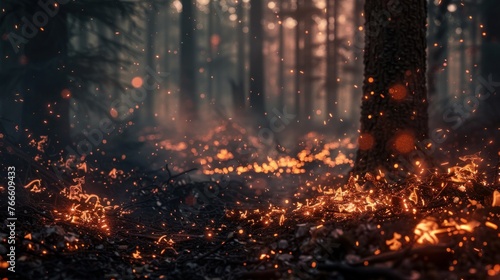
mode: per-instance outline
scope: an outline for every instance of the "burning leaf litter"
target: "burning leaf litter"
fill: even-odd
[[[362,179],[357,177],[346,178],[347,183],[342,185],[325,181],[321,170],[351,165],[350,150],[354,148],[348,139],[326,144],[314,135],[309,135],[300,151],[293,156],[270,152],[264,158],[254,151],[245,158],[232,149],[232,140],[221,139],[209,146],[188,142],[175,143],[163,141],[161,147],[176,153],[189,153],[203,164],[199,173],[209,175],[200,180],[193,170],[184,172],[178,166],[171,171],[168,165],[150,178],[140,177],[118,168],[97,171],[86,162],[77,163],[74,157],[60,163],[70,175],[63,188],[56,188],[57,183],[49,178],[32,178],[23,185],[28,198],[41,203],[22,206],[28,226],[21,229],[23,252],[19,257],[20,264],[30,267],[41,261],[55,261],[62,256],[78,260],[107,260],[101,276],[114,278],[126,271],[127,277],[195,277],[199,275],[220,275],[222,268],[240,278],[257,278],[264,274],[270,277],[312,279],[321,274],[342,274],[349,278],[356,270],[371,269],[376,264],[382,268],[376,273],[418,276],[427,280],[426,272],[430,266],[438,273],[454,272],[460,275],[493,276],[500,274],[498,254],[500,192],[487,182],[479,167],[480,158],[476,156],[462,157],[463,164],[452,167],[445,173],[436,173],[426,178],[415,177],[399,184],[387,182],[385,173],[367,174]],[[117,203],[87,190],[95,184],[122,185],[133,198],[126,203]],[[263,183],[271,175],[286,187],[270,190],[269,186]],[[294,180],[300,176],[307,178],[292,188]],[[27,270],[35,276],[38,270]]]

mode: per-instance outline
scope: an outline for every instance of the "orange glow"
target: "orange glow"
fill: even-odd
[[[68,89],[63,89],[61,92],[61,96],[63,99],[67,99],[71,98],[72,94],[71,96],[71,91]]]
[[[375,140],[373,136],[371,134],[367,133],[361,133],[358,140],[359,145],[359,149],[364,150],[368,150],[372,149],[375,144]]]
[[[406,98],[407,94],[407,87],[401,84],[396,84],[389,88],[389,93],[391,97],[395,100],[399,100],[397,101],[403,100]]]
[[[493,199],[492,206],[495,207],[500,207],[500,192],[496,190],[495,190],[493,194]]]
[[[132,86],[135,88],[140,88],[143,84],[143,79],[140,77],[134,77],[131,82]]]
[[[369,83],[373,83],[374,82],[374,78],[373,77],[369,77],[368,80]]]
[[[217,48],[219,46],[221,39],[219,35],[217,34],[213,34],[210,39],[211,44],[213,48]]]
[[[397,134],[395,137],[394,143],[394,147],[398,152],[402,154],[406,154],[414,150],[415,146],[415,140],[412,134],[408,132],[404,132]]]
[[[110,110],[110,114],[112,118],[116,118],[118,117],[118,113],[116,109],[115,108],[111,108]]]
[[[140,251],[136,250],[137,251],[132,253],[132,254],[134,258],[138,259],[142,258]]]

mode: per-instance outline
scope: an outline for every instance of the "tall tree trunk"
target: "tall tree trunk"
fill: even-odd
[[[478,111],[482,117],[484,125],[480,128],[492,126],[496,130],[500,121],[500,115],[497,110],[500,106],[500,95],[496,89],[500,81],[500,20],[500,1],[490,0],[483,0],[481,10],[484,27],[483,31],[485,35],[482,37],[481,54],[481,76],[490,83],[489,88],[483,85],[482,89],[483,89],[484,98],[488,96],[487,102],[482,102]]]
[[[327,1],[327,10],[326,14],[327,18],[327,51],[326,90],[326,117],[328,120],[330,113],[335,119],[339,119],[337,102],[338,96],[338,56],[339,48],[338,27],[339,29],[338,18],[339,8],[341,1],[335,1],[335,4],[331,1]],[[330,34],[334,39],[330,38]]]
[[[60,67],[64,66],[67,59],[67,51],[69,40],[66,15],[61,11],[44,26],[44,32],[40,32],[26,43],[24,50],[24,56],[20,59],[25,61],[26,72],[23,77],[23,88],[24,96],[22,126],[29,134],[29,139],[39,140],[41,136],[48,136],[49,144],[49,154],[55,154],[64,150],[70,143],[69,103],[70,99],[68,84],[65,74],[61,74]]]
[[[196,62],[197,58],[195,34],[195,25],[194,8],[196,4],[194,0],[182,0],[182,7],[183,7],[180,18],[180,35],[181,39],[180,46],[180,96],[181,110],[180,117],[182,121],[190,122],[198,119],[198,106],[199,106],[196,83]]]
[[[207,95],[209,102],[212,102],[214,97],[213,94],[213,82],[214,78],[213,63],[214,58],[213,51],[212,43],[214,32],[214,17],[215,9],[214,5],[219,5],[218,1],[214,2],[214,0],[209,0],[209,12],[207,16],[208,18],[208,29],[207,34],[208,40],[207,44],[208,48],[207,53],[208,53],[207,62],[207,74],[208,78],[207,85]]]
[[[234,110],[240,111],[245,108],[245,102],[246,82],[247,78],[246,73],[246,61],[245,57],[246,51],[245,37],[244,26],[244,21],[245,7],[243,1],[238,1],[237,11],[238,27],[238,34],[237,32],[238,40],[237,61],[237,74],[238,72],[237,80],[234,84],[236,88],[233,88],[233,104]]]
[[[165,8],[165,12],[163,20],[163,31],[164,35],[163,50],[162,66],[163,70],[162,71],[166,73],[170,73],[170,63],[171,63],[169,50],[170,52],[171,32],[172,25],[171,16],[171,9],[168,3]],[[170,85],[169,80],[170,74],[164,78],[163,85],[164,89],[168,90]]]
[[[313,89],[313,32],[313,28],[314,24],[311,11],[314,5],[311,1],[305,1],[303,8],[305,9],[304,28],[303,36],[304,40],[304,46],[303,53],[304,59],[303,63],[304,67],[303,69],[304,73],[303,85],[304,91],[304,118],[310,120],[313,115],[314,94]]]
[[[459,22],[460,20],[460,26],[461,30],[459,43],[460,43],[460,61],[459,65],[460,71],[459,78],[458,76],[460,88],[459,89],[461,95],[465,94],[467,90],[468,79],[466,71],[467,71],[467,65],[466,52],[467,48],[466,37],[466,30],[468,30],[468,25],[467,23],[469,19],[466,12],[465,7],[459,6],[460,17]]]
[[[428,134],[427,97],[425,77],[426,63],[426,0],[403,0],[392,2],[385,1],[367,0],[365,4],[366,30],[364,59],[365,69],[363,88],[364,97],[362,103],[361,126],[359,141],[359,147],[353,172],[358,175],[362,175],[366,172],[378,173],[378,169],[387,174],[393,174],[400,169],[405,173],[415,171],[414,164],[417,160],[423,162],[421,167],[426,166],[425,155],[417,150],[418,142],[426,139]]]
[[[155,39],[157,35],[156,28],[156,24],[157,12],[156,8],[152,2],[151,2],[146,12],[146,40],[145,51],[146,67],[151,71],[156,71],[155,60]],[[155,126],[156,122],[155,114],[156,112],[155,103],[155,89],[151,89],[150,87],[146,87],[146,97],[143,111],[141,115],[144,117],[144,124],[147,125]],[[146,76],[149,71],[146,71]]]
[[[473,14],[472,18],[470,22],[470,46],[469,51],[470,49],[471,65],[471,70],[469,76],[475,79],[477,75],[478,71],[477,67],[478,67],[477,63],[478,61],[477,57],[478,47],[478,40],[477,36],[478,32],[477,33],[478,27],[478,4],[474,4],[472,7],[472,11],[471,14]],[[474,82],[469,82],[469,91],[474,93],[476,84]]]
[[[448,66],[444,66],[445,61],[447,60],[448,50],[448,21],[446,17],[448,11],[447,9],[452,0],[442,0],[437,7],[432,2],[429,10],[430,22],[429,26],[430,30],[430,37],[434,40],[430,42],[429,55],[428,85],[429,97],[431,101],[439,101],[440,98],[446,98],[448,95]],[[439,75],[440,77],[439,87],[435,77]]]
[[[251,2],[250,15],[250,88],[250,95],[249,97],[251,110],[260,118],[264,118],[265,106],[264,76],[263,35],[262,18],[263,20],[263,9],[262,0],[254,0]]]
[[[295,111],[299,121],[302,117],[301,106],[301,74],[302,68],[301,49],[300,44],[302,36],[302,21],[300,12],[301,6],[301,0],[296,0],[295,18],[297,23],[295,29],[295,58],[294,95],[294,99]]]
[[[279,98],[278,105],[279,103],[279,108],[283,108],[285,105],[285,96],[284,67],[284,24],[283,19],[284,21],[285,7],[285,0],[279,0],[279,19],[280,23],[279,26],[279,52],[278,50],[279,56],[278,79],[279,94]]]

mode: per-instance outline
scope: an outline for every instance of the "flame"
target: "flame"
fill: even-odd
[[[229,160],[234,158],[234,155],[226,149],[221,149],[216,156],[220,160]]]
[[[398,240],[400,240],[402,236],[399,233],[395,232],[392,239],[386,241],[386,245],[388,245],[390,250],[396,251],[400,249],[402,247],[402,243]]]
[[[477,180],[478,170],[478,165],[476,162],[482,161],[482,159],[476,155],[471,155],[469,156],[460,157],[460,160],[467,162],[471,162],[462,167],[460,166],[456,166],[448,168],[448,174],[451,174],[450,180],[456,183],[466,183],[473,180]]]
[[[499,229],[498,228],[498,225],[495,224],[491,222],[487,221],[485,223],[486,226],[491,228],[495,230]]]
[[[416,188],[415,187],[409,197],[409,200],[415,203],[416,204],[418,204],[418,196],[416,192]]]
[[[461,224],[452,219],[444,220],[440,226],[434,218],[424,218],[416,227],[414,231],[416,235],[417,239],[417,243],[422,244],[426,243],[437,244],[439,243],[439,239],[436,235],[443,233],[453,234],[454,235],[463,233],[463,231],[471,232],[475,231],[473,230],[481,224],[479,222],[474,220],[468,221],[464,219],[460,219]]]
[[[106,217],[105,215],[108,210],[119,208],[116,205],[112,206],[109,201],[100,197],[96,194],[88,194],[84,192],[83,187],[85,181],[84,177],[74,178],[76,184],[62,190],[61,193],[74,202],[73,203],[69,212],[64,218],[72,223],[80,224],[81,223],[94,226],[104,231],[109,233],[110,229],[107,223]]]
[[[136,249],[136,251],[132,253],[133,258],[137,259],[141,259],[142,258],[141,253],[140,251]]]
[[[416,227],[414,231],[414,232],[418,238],[416,243],[422,244],[426,242],[428,242],[432,244],[438,244],[439,240],[436,234],[444,232],[447,232],[440,229],[438,224],[434,219],[430,218],[423,219]]]

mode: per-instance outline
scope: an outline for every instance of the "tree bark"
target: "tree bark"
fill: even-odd
[[[259,118],[263,118],[265,111],[264,73],[263,36],[262,18],[263,20],[263,9],[262,0],[254,0],[251,2],[250,15],[250,89],[250,94],[249,98],[251,111]]]
[[[303,72],[304,104],[304,120],[311,120],[312,116],[314,116],[313,110],[314,98],[313,85],[314,81],[313,76],[313,32],[314,22],[312,16],[312,10],[315,4],[311,1],[305,1],[302,7],[304,12],[304,26],[303,39],[304,43],[303,54]]]
[[[279,26],[279,52],[278,50],[279,56],[278,79],[279,94],[279,98],[278,105],[279,103],[279,108],[283,108],[285,105],[285,97],[284,66],[284,48],[285,50],[284,41],[284,24],[285,4],[285,0],[279,0],[279,19],[281,23]]]
[[[500,20],[500,2],[493,0],[484,0],[481,7],[482,13],[482,19],[484,23],[484,31],[485,35],[483,36],[481,50],[481,75],[485,80],[489,81],[489,75],[491,75],[494,87],[499,87],[496,85],[500,80]],[[498,111],[500,104],[500,94],[496,93],[499,91],[491,92],[487,89],[484,89],[484,94],[491,94],[487,101],[480,104],[484,107],[479,111],[488,115],[494,115],[493,113]],[[498,125],[499,117],[497,112],[495,119],[488,120],[493,124]]]
[[[209,102],[212,102],[214,98],[213,93],[213,81],[214,77],[213,72],[213,64],[214,56],[212,42],[212,37],[214,34],[214,11],[215,13],[214,5],[219,5],[219,2],[214,3],[214,0],[210,0],[208,6],[209,4],[209,12],[207,16],[208,18],[208,26],[207,35],[208,39],[207,44],[208,51],[207,66],[207,74],[208,78],[207,85],[207,95]]]
[[[238,46],[237,55],[238,79],[235,84],[237,88],[233,92],[233,108],[236,112],[240,112],[245,109],[245,102],[246,82],[247,78],[246,71],[246,58],[245,60],[246,49],[244,27],[244,17],[245,7],[243,1],[238,1],[237,11],[238,27]]]
[[[180,114],[181,121],[191,122],[198,119],[198,99],[196,83],[196,62],[197,58],[195,32],[195,25],[194,8],[196,4],[193,0],[182,0],[182,7],[183,7],[180,18],[181,31],[180,54],[180,96],[181,110]]]
[[[155,6],[153,2],[151,1],[148,8],[146,12],[146,47],[145,45],[146,67],[151,71],[156,71],[155,60],[155,39],[157,35],[156,29],[156,25],[157,11]],[[144,106],[144,112],[140,115],[144,116],[144,124],[148,126],[156,126],[155,107],[155,89],[146,89],[146,98]]]
[[[424,153],[419,148],[419,143],[427,138],[428,132],[426,77],[426,0],[410,0],[388,1],[366,0],[365,7],[366,27],[364,60],[365,68],[362,103],[361,126],[358,149],[353,173],[357,175],[363,175],[367,172],[378,174],[379,170],[387,174],[405,175],[420,168],[429,167]],[[414,166],[417,161],[422,165]]]
[[[300,12],[301,6],[301,0],[296,0],[295,18],[297,23],[295,29],[295,60],[294,91],[294,98],[295,112],[299,121],[302,117],[301,106],[301,96],[302,98],[301,89],[301,81],[302,61],[301,56],[302,54],[300,44],[302,36],[301,37],[302,31],[302,21]]]

